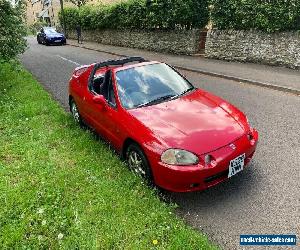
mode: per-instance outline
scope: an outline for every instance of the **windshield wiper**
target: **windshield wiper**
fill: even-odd
[[[187,89],[181,93],[177,95],[175,95],[172,97],[171,98],[172,100],[184,95],[185,94],[195,89],[195,87],[191,87]]]
[[[141,104],[135,107],[137,108],[147,106],[154,104],[159,103],[166,100],[170,99],[177,96],[178,95],[169,94],[171,95],[162,96],[148,102]]]
[[[195,87],[192,87],[188,88],[188,89],[184,91],[179,95],[177,96],[181,96],[195,89]]]

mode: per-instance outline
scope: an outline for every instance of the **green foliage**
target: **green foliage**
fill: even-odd
[[[82,28],[87,30],[102,29],[185,29],[202,28],[207,24],[209,15],[208,10],[208,5],[207,0],[153,0],[151,6],[146,6],[145,0],[131,0],[111,5],[83,6],[80,8],[65,8],[65,17],[67,29],[74,29],[79,22],[82,26]]]
[[[37,33],[42,27],[47,26],[48,26],[47,22],[44,22],[38,21],[32,24],[28,27],[30,35],[31,34],[36,35],[36,31]]]
[[[269,0],[263,0],[259,1],[255,0],[211,0],[211,16],[214,26],[220,29],[235,29],[240,30],[255,29],[270,32],[293,30],[300,30],[300,0],[277,0],[273,1]]]
[[[64,11],[65,19],[66,23],[66,27],[71,28],[75,28],[79,21],[79,12],[77,8],[65,8]],[[61,12],[59,12],[59,16],[60,24],[63,28],[62,16]]]
[[[140,178],[134,175],[109,148],[104,142],[98,140],[88,131],[84,131],[77,126],[69,114],[65,112],[33,78],[34,77],[19,66],[0,63],[0,201],[1,205],[0,214],[0,241],[1,249],[186,249],[215,249],[202,234],[185,225],[183,221],[176,217],[174,205],[161,202],[154,191],[142,183]]]
[[[26,27],[23,22],[23,18],[24,8],[23,2],[21,0],[14,8],[7,0],[0,0],[0,60],[9,60],[15,58],[18,54],[23,53],[26,47],[26,42],[23,36],[25,36],[27,31]]]

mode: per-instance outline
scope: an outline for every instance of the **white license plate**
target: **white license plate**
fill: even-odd
[[[55,42],[61,42],[61,40],[55,40]]]
[[[245,158],[245,154],[243,154],[234,159],[230,161],[229,167],[229,171],[228,178],[232,177],[233,176],[239,172],[243,170]]]

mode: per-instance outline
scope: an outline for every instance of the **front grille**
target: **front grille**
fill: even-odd
[[[205,183],[208,183],[214,181],[218,179],[223,178],[227,176],[228,176],[229,172],[229,169],[226,170],[221,172],[220,172],[215,175],[205,178]]]

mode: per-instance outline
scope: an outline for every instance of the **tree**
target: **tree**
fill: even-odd
[[[24,52],[26,47],[26,40],[23,38],[26,34],[26,28],[24,24],[23,13],[24,15],[24,2],[18,1],[14,6],[9,2],[5,0],[0,0],[0,14],[1,12],[0,19],[0,60],[4,60],[6,61],[14,58],[18,55]]]

